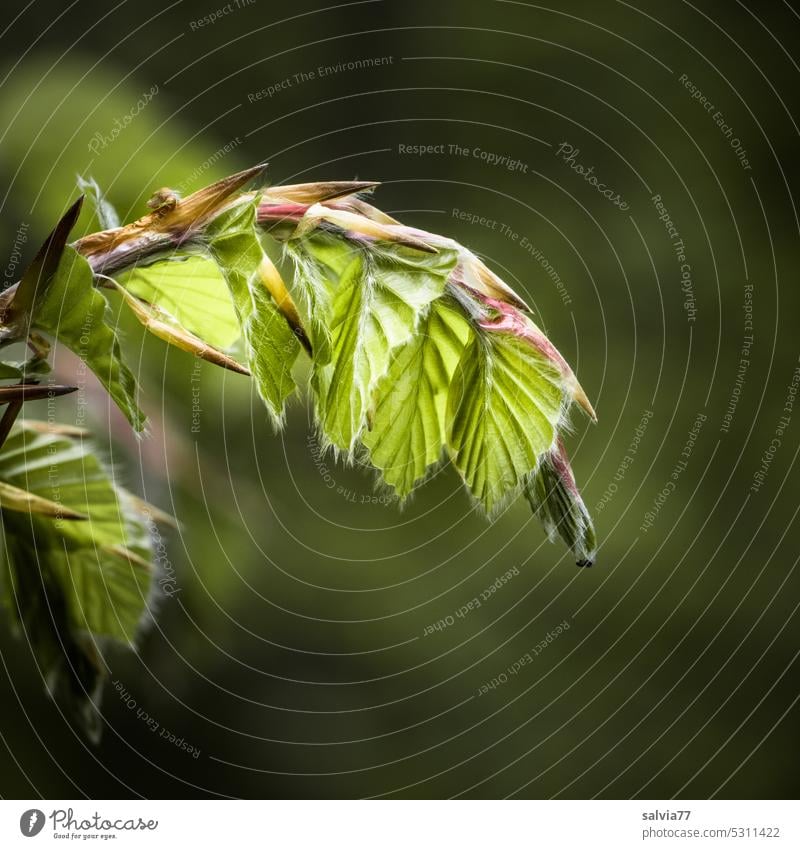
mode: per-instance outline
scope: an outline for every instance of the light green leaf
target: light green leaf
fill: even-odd
[[[475,498],[491,513],[508,497],[517,493],[530,472],[537,467],[541,455],[553,446],[565,398],[560,369],[528,340],[513,333],[488,330],[475,335],[465,349],[453,378],[447,412],[448,444],[453,461]]]
[[[0,480],[60,507],[64,512],[54,517],[3,512],[3,521],[7,528],[33,524],[36,529],[37,554],[47,558],[49,567],[60,582],[67,602],[68,617],[71,627],[128,642],[132,642],[143,613],[151,577],[151,570],[139,561],[148,559],[150,552],[149,536],[137,510],[117,488],[90,447],[89,443],[23,426],[13,431],[0,452]],[[89,517],[84,521],[68,520],[74,514]],[[135,562],[122,553],[122,549],[134,553]]]
[[[3,589],[3,599],[30,644],[52,693],[63,701],[90,734],[97,733],[96,703],[103,674],[98,652],[107,639],[130,645],[146,615],[152,577],[152,549],[148,527],[136,502],[116,487],[88,444],[31,424],[17,425],[0,451],[0,478],[5,488],[14,487],[55,506],[56,516],[3,508],[0,512],[6,551],[6,576]],[[84,520],[68,520],[62,517],[78,514],[89,517]]]
[[[364,434],[363,441],[369,449],[372,463],[381,470],[385,481],[392,486],[401,498],[411,493],[417,482],[425,476],[427,469],[440,459],[445,441],[445,416],[448,393],[452,377],[470,334],[469,325],[453,301],[443,298],[433,303],[411,339],[395,353],[386,375],[381,380],[376,391],[370,431]]]
[[[241,328],[225,278],[213,258],[196,253],[180,253],[150,263],[140,264],[116,279],[129,292],[167,312],[177,323],[215,348],[227,349],[234,345],[241,335]]]
[[[322,229],[304,233],[303,238],[293,238],[287,242],[287,250],[295,263],[297,280],[308,308],[314,354],[314,360],[320,364],[330,361],[329,317],[331,310],[331,303],[337,288],[338,282],[361,248],[341,236]]]
[[[375,387],[390,367],[392,352],[409,341],[430,304],[443,293],[447,279],[457,260],[456,252],[427,253],[403,246],[386,243],[370,245],[341,238],[336,245],[329,236],[307,236],[293,246],[308,300],[317,323],[311,338],[315,353],[312,385],[317,395],[319,420],[324,436],[333,446],[347,453],[352,451],[366,424]]]
[[[60,504],[8,483],[0,480],[0,509],[17,511],[31,514],[35,513],[53,518],[76,520],[86,519],[87,517]]]
[[[237,203],[210,223],[205,232],[211,252],[225,277],[244,335],[248,365],[256,382],[259,393],[277,428],[282,422],[285,400],[296,388],[291,370],[300,348],[298,340],[266,288],[262,274],[266,258],[255,228],[258,198]]]
[[[37,304],[32,319],[33,326],[55,337],[80,357],[95,374],[136,430],[143,430],[146,418],[136,403],[136,381],[123,361],[116,333],[106,321],[107,302],[105,298],[93,285],[93,276],[89,263],[71,247],[67,247],[44,297]]]

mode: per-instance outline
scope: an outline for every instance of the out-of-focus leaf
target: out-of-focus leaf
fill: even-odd
[[[241,201],[214,219],[205,231],[211,253],[225,276],[243,330],[248,363],[260,394],[277,428],[282,423],[285,400],[297,387],[290,371],[299,351],[300,345],[297,337],[265,285],[265,266],[271,266],[260,243],[255,226],[258,197]]]
[[[440,459],[445,441],[445,416],[448,393],[452,377],[470,333],[469,325],[454,303],[443,298],[434,302],[409,341],[394,354],[388,370],[376,389],[370,429],[364,434],[363,441],[369,449],[372,463],[381,470],[384,480],[393,487],[401,498],[408,495],[430,467]]]
[[[95,214],[102,230],[112,229],[120,226],[120,219],[114,207],[106,198],[102,192],[95,179],[91,177],[86,179],[78,175],[77,181],[79,189],[90,198],[93,204]]]
[[[128,549],[142,559],[149,556],[149,538],[137,510],[117,488],[87,442],[22,426],[13,431],[0,452],[0,480],[61,506],[67,515],[77,514],[88,517],[85,521],[63,521],[34,518],[40,524],[41,552],[46,551],[56,561],[69,600],[70,621],[75,627],[127,642],[132,641],[142,615],[150,581],[150,572],[139,565],[134,567],[118,554],[108,557],[107,562],[97,562],[109,550]]]
[[[32,514],[37,514],[53,518],[71,520],[82,520],[88,517],[62,505],[29,491],[0,480],[0,510],[12,510]]]
[[[315,354],[312,379],[318,406],[317,413],[324,436],[335,448],[350,453],[366,426],[373,394],[379,382],[390,368],[392,352],[411,340],[430,304],[443,294],[447,278],[457,261],[453,252],[428,253],[397,244],[367,244],[345,239],[335,240],[323,232],[295,240],[292,248],[315,322],[312,343]]]
[[[24,362],[0,362],[0,380],[9,379],[21,380],[27,377],[44,376],[50,373],[51,369],[50,365],[46,360],[37,357]]]
[[[539,350],[526,339],[511,332],[481,329],[467,345],[454,375],[447,410],[447,439],[453,461],[474,497],[491,513],[508,497],[518,492],[530,472],[537,468],[540,456],[552,448],[564,407],[565,397],[560,370]]]
[[[18,364],[10,363],[4,363],[0,362],[0,379],[15,379],[20,380],[23,376],[23,371]]]
[[[95,374],[136,430],[143,430],[146,418],[136,403],[136,381],[123,361],[117,335],[106,321],[107,302],[105,298],[93,285],[93,276],[89,263],[71,247],[67,247],[45,297],[37,305],[32,321],[34,326],[55,337],[78,355]]]
[[[159,307],[174,318],[176,322],[201,339],[216,348],[229,349],[241,336],[241,328],[225,278],[213,258],[196,253],[178,253],[170,257],[139,265],[116,278],[119,283],[128,291],[140,298]]]
[[[3,525],[5,541],[6,578],[3,589],[3,600],[21,637],[29,645],[47,689],[55,700],[92,740],[97,741],[102,730],[97,710],[104,676],[97,647],[89,636],[73,630],[70,625],[66,598],[60,581],[46,553],[39,554],[38,528],[26,520],[12,524],[7,523],[4,515]]]
[[[64,513],[48,516],[36,511],[0,510],[7,551],[4,599],[29,641],[54,695],[61,696],[91,732],[94,725],[94,705],[101,676],[99,651],[106,639],[131,645],[146,615],[152,579],[152,545],[143,513],[134,500],[117,488],[87,442],[25,424],[16,426],[0,451],[0,480],[54,505]],[[75,515],[87,516],[86,520],[66,520]]]

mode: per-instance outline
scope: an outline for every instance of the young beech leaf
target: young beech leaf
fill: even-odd
[[[55,337],[80,357],[95,374],[134,428],[138,431],[144,430],[145,417],[136,403],[136,382],[131,372],[123,362],[119,343],[115,330],[106,322],[107,300],[93,285],[93,276],[89,263],[71,247],[67,246],[44,296],[37,303],[31,317],[31,325]]]
[[[447,440],[453,462],[475,497],[490,514],[508,497],[517,493],[530,472],[537,467],[540,456],[552,447],[565,404],[561,372],[553,362],[527,339],[512,332],[491,329],[491,322],[478,328],[466,347],[453,377],[446,415]]]
[[[593,530],[564,458],[566,472],[554,477],[556,438],[573,400],[595,421],[595,412],[568,364],[540,329],[530,320],[526,303],[473,253],[450,238],[405,226],[354,194],[356,187],[346,187],[329,195],[302,186],[272,188],[263,193],[258,216],[259,225],[285,244],[295,263],[310,317],[314,357],[313,383],[319,397],[318,417],[325,435],[336,446],[350,451],[366,420],[369,429],[360,436],[374,464],[402,498],[408,494],[439,458],[443,443],[476,500],[490,513],[525,486],[530,499],[536,487],[555,492],[549,503],[539,499],[533,507],[549,529],[556,523],[582,563],[592,558]],[[391,249],[395,257],[404,245],[417,258],[431,252],[457,258],[447,277],[446,296],[435,298],[420,310],[405,343],[393,348],[386,335],[375,331],[370,309],[375,290],[381,291],[381,270],[369,261]],[[443,325],[444,306],[450,298],[455,320]],[[395,309],[388,326],[401,320]],[[371,399],[365,413],[365,395]]]
[[[551,542],[558,534],[573,552],[579,566],[591,566],[595,557],[596,539],[592,521],[577,488],[563,445],[559,439],[553,449],[542,457],[539,467],[527,480],[525,486],[525,495],[536,515],[542,523]]]
[[[115,284],[123,299],[135,316],[151,334],[182,350],[192,353],[197,357],[213,363],[221,367],[249,376],[250,372],[245,367],[223,352],[190,333],[171,316],[159,307],[148,303],[129,292],[119,284]]]
[[[276,426],[282,423],[285,399],[295,390],[295,383],[291,373],[292,366],[299,352],[300,343],[296,334],[289,324],[267,288],[267,282],[272,282],[274,268],[264,252],[255,229],[256,212],[258,197],[240,201],[212,220],[205,232],[211,254],[218,264],[226,280],[243,331],[248,364],[260,394]]]
[[[23,522],[40,521],[40,533],[49,540],[54,565],[63,581],[71,622],[75,627],[127,642],[132,642],[142,615],[150,581],[150,569],[134,566],[118,554],[104,558],[105,551],[129,550],[140,559],[149,557],[149,538],[138,511],[130,505],[125,494],[117,488],[87,442],[22,426],[13,430],[0,452],[0,480],[58,505],[64,512],[51,518],[38,514],[24,515]],[[3,510],[3,520],[6,524],[16,518]],[[87,518],[75,520],[75,514]]]
[[[324,437],[338,449],[350,454],[365,427],[375,389],[390,367],[393,352],[411,340],[430,304],[442,295],[448,277],[457,260],[453,252],[428,253],[404,246],[385,243],[371,244],[342,239],[335,243],[329,236],[307,237],[292,245],[307,297],[317,322],[312,339],[315,354],[311,384],[317,396],[317,413]]]
[[[196,253],[181,252],[150,262],[141,262],[132,269],[117,276],[117,281],[125,290],[168,313],[179,325],[215,348],[227,349],[234,345],[241,335],[241,328],[225,278],[217,264],[211,257]]]
[[[452,377],[470,334],[470,327],[453,300],[442,298],[433,302],[411,339],[394,353],[388,370],[379,383],[374,396],[370,429],[364,434],[363,442],[369,448],[372,464],[382,471],[383,478],[403,498],[409,495],[431,466],[440,460],[445,442],[445,416],[448,393]]]
[[[17,425],[0,451],[0,481],[57,506],[56,516],[6,509],[0,510],[7,551],[4,598],[29,642],[53,693],[64,698],[68,706],[87,723],[95,713],[92,709],[101,677],[99,650],[105,639],[131,645],[146,615],[152,580],[152,545],[143,512],[134,500],[117,488],[87,443],[30,424]]]

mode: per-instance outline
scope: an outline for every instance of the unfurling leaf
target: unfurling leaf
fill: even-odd
[[[275,285],[272,276],[273,268],[265,254],[255,228],[257,198],[240,201],[214,219],[206,229],[205,234],[211,253],[225,276],[243,332],[249,368],[256,382],[258,391],[268,410],[276,427],[282,423],[285,400],[296,388],[291,370],[300,349],[298,336],[272,295],[267,284]]]
[[[475,332],[464,352],[454,375],[447,410],[447,438],[453,462],[475,498],[491,513],[510,496],[518,494],[528,474],[537,467],[541,455],[551,449],[564,411],[564,398],[560,373],[551,361],[525,339],[503,330],[490,330],[487,324],[481,332]]]
[[[136,383],[132,373],[123,362],[119,342],[115,331],[106,321],[107,303],[105,297],[93,286],[93,274],[86,260],[71,247],[67,247],[43,298],[37,302],[31,317],[31,325],[56,338],[78,355],[95,374],[134,428],[138,431],[144,430],[145,418],[136,402]]]
[[[234,345],[241,335],[240,325],[224,276],[213,259],[199,253],[183,252],[150,261],[143,261],[130,270],[116,277],[118,283],[127,291],[141,299],[160,308],[172,317],[177,324],[215,348],[227,349]]]
[[[298,279],[307,304],[313,347],[312,384],[317,396],[317,415],[325,440],[350,456],[361,441],[368,449],[370,459],[401,498],[405,498],[447,452],[475,499],[489,515],[524,488],[537,470],[545,476],[570,404],[577,401],[594,420],[594,411],[568,364],[528,315],[527,304],[473,253],[451,239],[405,226],[353,194],[338,192],[326,199],[319,191],[302,187],[277,187],[264,193],[259,209],[259,225],[286,244],[297,265]],[[582,502],[570,537],[582,538],[587,551],[592,533]],[[399,292],[392,289],[398,279],[404,282]],[[580,560],[582,549],[577,541],[573,546]]]
[[[183,351],[192,353],[197,357],[229,370],[249,376],[250,372],[234,359],[190,333],[169,315],[158,307],[150,304],[129,293],[120,284],[115,284],[123,299],[135,316],[150,333]]]
[[[116,487],[88,444],[34,424],[17,426],[0,450],[1,510],[7,555],[3,597],[33,649],[41,671],[54,695],[61,699],[91,734],[97,730],[96,702],[103,673],[101,651],[108,640],[130,646],[147,617],[147,606],[153,578],[152,547],[144,512],[135,500]],[[10,486],[29,493],[32,508],[27,512],[20,504],[8,505],[3,495]],[[39,510],[42,501],[55,506],[55,514]]]
[[[311,383],[320,430],[326,443],[350,457],[362,446],[387,483],[404,499],[443,457],[449,457],[477,501],[489,515],[522,490],[556,492],[551,500],[579,560],[589,560],[593,531],[558,442],[571,403],[578,403],[594,419],[594,411],[567,362],[530,318],[526,302],[473,253],[450,238],[405,226],[358,196],[376,186],[368,182],[313,183],[243,192],[246,183],[264,170],[259,166],[210,186],[184,200],[166,188],[152,197],[150,214],[129,225],[79,240],[78,249],[90,256],[95,269],[114,268],[128,304],[149,330],[172,344],[230,368],[242,368],[221,351],[243,334],[247,363],[275,425],[281,425],[286,397],[296,389],[291,370],[301,344],[312,357]],[[295,263],[303,315],[259,241],[257,226],[285,244]],[[550,530],[556,520],[545,500],[533,498],[534,509]],[[135,260],[139,267],[117,273]]]
[[[447,251],[431,254],[394,244],[364,245],[354,240],[337,239],[322,231],[292,242],[291,249],[300,270],[300,279],[313,316],[312,345],[315,353],[312,382],[317,398],[317,413],[324,438],[339,450],[351,453],[364,430],[372,405],[372,396],[379,382],[390,368],[392,352],[409,342],[418,330],[418,325],[431,303],[443,294],[448,276],[456,264],[456,255]]]
[[[542,523],[551,541],[560,536],[573,553],[579,566],[592,566],[595,557],[596,539],[592,520],[578,491],[563,445],[559,439],[554,449],[543,456],[538,469],[530,476],[525,486],[525,494],[534,512]]]
[[[433,303],[411,339],[394,354],[388,370],[376,389],[371,427],[362,440],[369,449],[371,461],[382,473],[384,479],[402,499],[409,495],[431,466],[440,461],[445,443],[445,416],[448,394],[453,374],[470,335],[469,325],[454,301],[442,298]]]

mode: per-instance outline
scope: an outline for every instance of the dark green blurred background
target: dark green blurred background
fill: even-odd
[[[272,183],[357,177],[382,180],[376,202],[408,223],[452,235],[476,250],[535,306],[540,322],[573,365],[599,414],[596,427],[577,416],[568,447],[602,544],[595,569],[578,571],[560,543],[551,546],[521,500],[490,525],[475,513],[451,468],[438,473],[403,511],[377,498],[371,474],[318,455],[305,398],[292,402],[285,431],[275,437],[248,381],[203,365],[128,326],[125,348],[140,377],[151,436],[137,443],[100,392],[89,389],[92,428],[123,481],[180,518],[182,531],[167,540],[178,591],[165,599],[137,655],[111,655],[110,675],[137,705],[130,709],[110,682],[103,701],[108,727],[99,749],[86,747],[44,695],[27,650],[0,623],[0,792],[7,797],[357,796],[794,797],[798,789],[798,442],[800,406],[793,410],[760,488],[750,491],[779,423],[798,363],[798,11],[787,3],[657,2],[468,3],[379,0],[342,4],[234,2],[214,24],[197,25],[223,2],[14,2],[6,12],[0,43],[0,160],[6,284],[32,252],[76,191],[75,174],[95,176],[127,221],[141,214],[149,194],[165,184],[189,192],[227,173],[267,160]],[[556,154],[563,143],[629,206],[614,206]],[[651,199],[660,195],[684,243],[692,278],[685,292],[672,241]],[[477,695],[565,620],[571,625],[505,684]],[[739,384],[747,283],[752,284],[753,345]],[[649,527],[644,522],[688,445],[697,430],[687,462]],[[512,577],[463,619],[454,613],[510,570]],[[444,144],[445,153],[413,157],[399,145]],[[486,162],[475,149],[521,161],[515,172]],[[382,59],[307,79],[296,75],[363,59]],[[742,164],[715,113],[747,152]],[[457,210],[498,222],[494,227],[462,220]],[[202,407],[198,432],[192,433],[192,398]],[[426,627],[449,616],[453,624],[424,637]],[[689,80],[713,106],[708,111],[684,84]],[[76,363],[64,357],[58,369],[67,378]],[[255,95],[289,78],[274,95]],[[159,724],[153,733],[137,708]],[[127,126],[110,141],[116,119]]]

